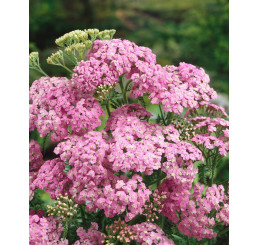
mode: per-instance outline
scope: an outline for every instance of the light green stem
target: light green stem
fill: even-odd
[[[165,118],[164,118],[162,110],[161,104],[159,104],[159,108],[161,115],[162,120],[164,124],[165,127],[166,125]]]
[[[28,68],[33,69],[48,77],[50,77],[39,67],[35,68],[37,67],[30,67]]]
[[[64,227],[63,236],[64,239],[67,237],[69,225],[69,221],[67,220],[65,223]]]
[[[124,101],[125,104],[128,104],[128,101],[126,95],[126,91],[123,85],[123,78],[121,77],[119,77],[119,85],[121,89],[122,93],[122,94]]]
[[[60,64],[60,66],[67,70],[68,72],[73,73],[73,71],[69,69],[69,68],[64,65]]]

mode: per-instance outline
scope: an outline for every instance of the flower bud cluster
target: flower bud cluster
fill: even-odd
[[[101,85],[103,84],[99,85],[100,86],[96,87],[95,94],[93,95],[96,99],[101,101],[105,99],[112,90],[114,87],[114,85]]]
[[[118,220],[114,221],[114,223],[106,226],[107,235],[105,239],[105,244],[110,244],[108,245],[114,244],[118,241],[119,242],[124,243],[122,242],[129,243],[137,238],[136,237],[136,233],[132,231],[132,226],[129,225],[119,218]]]
[[[149,222],[153,222],[158,219],[158,217],[157,213],[160,213],[163,208],[164,204],[164,202],[167,198],[167,196],[166,192],[159,193],[157,189],[156,189],[152,195],[149,201],[148,200],[144,206],[144,210],[142,214],[146,217],[146,221]]]
[[[100,39],[105,40],[111,40],[115,34],[116,32],[116,30],[112,29],[111,30],[107,30],[101,31],[99,32],[97,37]]]
[[[92,41],[88,40],[84,41],[86,42],[80,43],[75,43],[69,46],[64,49],[65,53],[70,56],[73,56],[76,50],[78,52],[81,58],[83,58],[85,53],[90,49],[92,45]]]
[[[74,60],[74,57],[77,64],[78,59],[83,60],[88,51],[92,46],[92,44],[97,38],[101,39],[108,40],[112,39],[116,31],[114,30],[108,30],[100,31],[97,29],[90,29],[86,30],[76,30],[65,34],[56,40],[56,43],[59,47],[64,48],[64,52]],[[63,53],[61,54],[59,50],[56,54],[51,54],[53,55],[46,60],[50,64],[58,65],[62,64],[64,65]],[[80,55],[77,57],[76,51]],[[88,40],[89,37],[92,40]]]
[[[189,121],[185,120],[187,119],[184,119],[180,120],[172,120],[171,123],[178,131],[180,135],[180,138],[178,138],[182,141],[190,141],[195,135],[194,125]]]
[[[66,221],[67,219],[71,218],[77,214],[78,203],[77,205],[71,197],[70,199],[67,193],[63,196],[62,194],[58,196],[55,202],[54,201],[54,206],[47,205],[48,210],[48,215],[51,216],[56,216],[60,217],[62,221]]]
[[[71,45],[75,43],[79,43],[83,42],[88,39],[88,35],[87,31],[83,30],[85,31],[80,30],[76,30],[65,34],[59,38],[55,41],[57,45],[63,48],[64,48]]]
[[[31,52],[29,55],[29,67],[38,67],[39,63],[39,53],[37,52]]]
[[[58,51],[54,53],[53,52],[51,56],[47,58],[47,63],[50,64],[55,65],[59,65],[64,63],[63,51],[62,50],[58,50]]]

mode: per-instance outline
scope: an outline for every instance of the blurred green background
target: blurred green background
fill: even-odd
[[[229,7],[228,0],[165,0],[63,0],[30,0],[30,51],[39,51],[43,69],[50,75],[66,75],[66,72],[54,66],[47,65],[45,60],[50,54],[56,50],[55,39],[67,32],[77,29],[97,28],[101,30],[108,29],[116,29],[117,31],[115,38],[129,39],[139,45],[146,46],[152,49],[157,56],[158,63],[162,65],[177,65],[181,61],[187,62],[204,68],[211,78],[211,84],[217,92],[228,95],[228,82],[229,78],[228,73],[228,49]],[[38,78],[38,73],[31,71],[30,76],[30,82]]]

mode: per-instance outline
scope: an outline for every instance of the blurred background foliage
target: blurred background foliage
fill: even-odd
[[[229,7],[228,0],[165,0],[72,0],[30,0],[30,51],[39,51],[43,69],[50,75],[66,75],[66,72],[54,66],[47,65],[45,60],[52,52],[56,51],[55,39],[67,32],[77,29],[97,28],[101,30],[108,29],[116,29],[117,31],[115,38],[129,39],[139,45],[146,46],[152,49],[157,56],[158,63],[162,65],[177,65],[181,61],[187,62],[204,68],[211,78],[212,86],[219,92],[228,95],[228,68],[228,41],[229,37],[228,32]],[[38,73],[31,71],[30,82],[38,78]]]

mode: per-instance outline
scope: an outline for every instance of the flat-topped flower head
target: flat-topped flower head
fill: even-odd
[[[166,78],[160,89],[156,89],[150,92],[150,98],[152,99],[152,103],[155,104],[161,103],[163,107],[166,112],[173,112],[179,114],[183,113],[183,109],[188,107],[192,108],[196,108],[203,101],[208,101],[216,98],[216,93],[209,85],[210,80],[208,75],[204,71],[202,68],[199,69],[192,65],[187,63],[181,62],[178,67],[174,66],[165,66],[163,69],[163,73],[166,73]]]
[[[95,93],[97,87],[101,85],[113,85],[118,82],[120,76],[124,74],[127,79],[132,79],[134,82],[134,74],[139,74],[146,71],[144,67],[150,66],[148,71],[151,72],[151,66],[156,65],[156,57],[152,53],[150,49],[144,47],[140,47],[133,43],[127,40],[114,39],[110,40],[96,40],[93,44],[87,55],[88,60],[79,62],[79,64],[74,69],[73,79],[75,80],[78,87],[79,88],[84,91],[91,94]]]
[[[117,122],[116,129],[112,133],[113,138],[110,141],[110,153],[107,159],[112,163],[112,167],[114,171],[119,171],[126,172],[130,170],[138,172],[142,172],[149,175],[155,170],[159,169],[161,165],[161,159],[164,152],[164,146],[166,145],[164,137],[162,133],[162,126],[155,124],[150,124],[145,121],[141,121],[138,117],[129,116],[127,117],[120,117]]]
[[[148,118],[153,115],[145,109],[141,104],[127,104],[118,108],[111,112],[111,114],[106,123],[106,131],[111,130],[115,130],[120,120],[125,120],[127,116],[128,117],[136,117],[143,120]]]
[[[37,177],[33,183],[34,184],[36,188],[44,189],[47,193],[49,193],[50,197],[54,199],[55,198],[62,194],[64,195],[67,191],[70,181],[64,171],[65,167],[66,164],[59,158],[54,158],[56,159],[46,161],[41,167],[39,170]]]
[[[75,88],[75,82],[63,77],[43,77],[38,80],[34,81],[30,89],[30,98],[32,105],[30,112],[30,117],[34,119],[34,124],[42,137],[50,133],[52,141],[59,141],[65,138],[69,133],[69,127],[74,132],[78,134],[93,130],[95,128],[101,125],[100,115],[101,117],[104,113],[96,99],[87,95]]]
[[[66,239],[59,239],[61,235],[64,228],[62,226],[61,222],[57,218],[51,217],[41,217],[36,214],[29,216],[29,243],[30,245],[39,244],[46,244],[44,245],[56,244],[60,245],[63,244],[68,245],[68,240]]]

